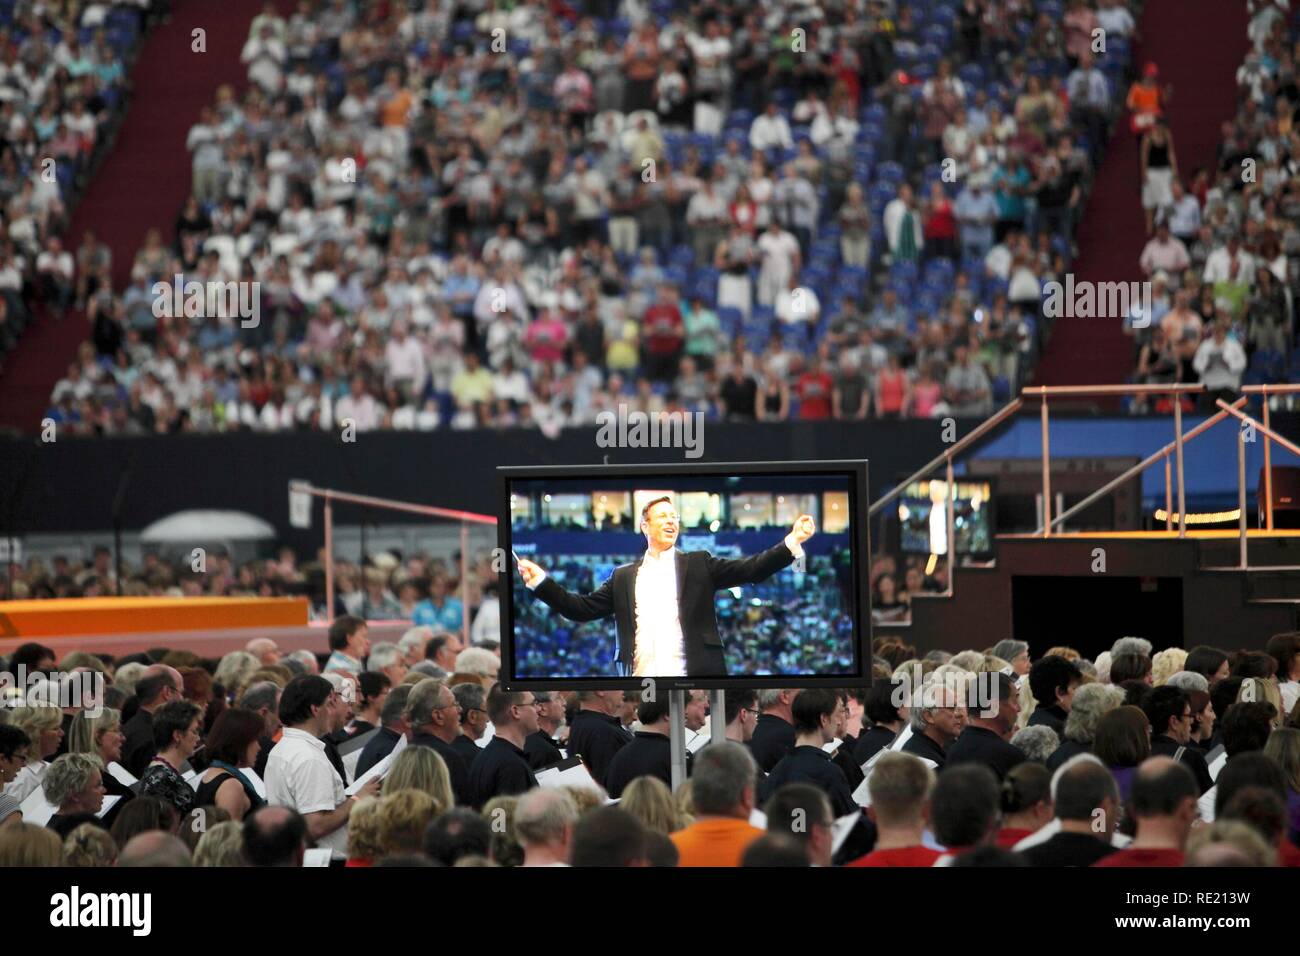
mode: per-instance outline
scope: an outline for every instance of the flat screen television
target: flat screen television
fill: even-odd
[[[898,499],[897,512],[900,524],[900,542],[903,553],[947,555],[946,481],[936,479],[910,483]],[[954,507],[954,532],[957,556],[987,557],[993,554],[994,519],[992,483],[986,480],[957,480]]]
[[[859,687],[870,683],[870,629],[866,460],[662,465],[499,467],[502,682],[510,689],[645,689],[651,679],[657,689],[752,687]]]

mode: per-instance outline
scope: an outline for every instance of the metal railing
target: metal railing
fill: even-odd
[[[1066,386],[1038,386],[1023,388],[1022,395],[1027,397],[1038,396],[1041,400],[1040,415],[1041,427],[1043,501],[1043,526],[1037,531],[1044,537],[1050,537],[1052,526],[1060,522],[1052,520],[1050,488],[1049,396],[1061,397],[1074,396],[1169,394],[1175,397],[1173,404],[1175,432],[1173,447],[1176,460],[1179,525],[1179,538],[1186,537],[1186,520],[1183,445],[1181,394],[1205,392],[1202,384],[1172,384],[1168,385],[1150,384],[1127,384],[1122,385]]]
[[[497,525],[497,519],[491,516],[459,510],[319,488],[303,482],[290,482],[290,491],[324,499],[324,526],[326,610],[326,621],[331,624],[334,619],[334,601],[333,506],[335,502],[453,520],[460,522],[460,571],[462,614],[462,638],[467,647],[469,643],[469,574],[468,533],[470,524]]]
[[[1269,531],[1274,530],[1274,522],[1271,465],[1271,439],[1269,397],[1273,394],[1293,394],[1300,393],[1300,384],[1265,384],[1244,387],[1239,390],[1247,395],[1258,394],[1263,398],[1263,409],[1262,430],[1265,435],[1263,468],[1265,487],[1265,528]]]
[[[1020,409],[1023,403],[1021,398],[1016,398],[961,439],[898,484],[889,492],[878,499],[868,508],[868,519],[901,494],[909,485],[929,475],[942,464],[946,466],[945,474],[947,491],[946,512],[947,589],[944,594],[951,597],[954,585],[955,531],[955,489],[953,461],[969,447]]]

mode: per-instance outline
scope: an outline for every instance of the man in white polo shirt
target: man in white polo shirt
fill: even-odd
[[[294,808],[305,820],[310,834],[320,848],[328,847],[334,860],[346,860],[348,818],[356,801],[363,797],[379,795],[379,778],[371,781],[353,797],[346,796],[344,782],[326,755],[324,742],[320,738],[338,723],[336,713],[347,705],[328,681],[320,676],[305,676],[294,678],[284,689],[278,713],[284,728],[281,739],[272,750],[267,762],[265,782],[268,804]]]

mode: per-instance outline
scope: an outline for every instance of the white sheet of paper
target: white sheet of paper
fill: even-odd
[[[761,811],[756,809],[751,812],[749,820],[750,825],[758,829],[767,830],[767,816]]]
[[[857,822],[862,819],[862,814],[858,812],[849,814],[835,820],[832,826],[833,841],[832,846],[832,854],[838,852]]]
[[[694,754],[698,752],[710,742],[711,738],[710,734],[706,733],[698,733],[686,743],[685,748],[688,752]]]
[[[303,867],[328,867],[330,864],[332,851],[328,848],[312,848],[304,851]]]
[[[56,807],[45,798],[42,788],[38,786],[22,803],[20,807],[24,822],[44,827],[57,811]]]
[[[881,750],[863,765],[863,770],[866,775],[863,781],[854,792],[853,799],[862,807],[870,807],[871,801],[868,784],[876,761],[887,751]],[[937,763],[927,758],[918,757],[925,765],[932,769],[937,768]]]
[[[95,816],[102,820],[122,798],[120,795],[106,795],[103,799],[101,810]]]
[[[387,757],[377,763],[361,777],[345,790],[346,795],[352,796],[359,792],[371,779],[377,778],[381,779],[386,776],[394,760],[407,744],[406,736],[402,736],[398,741],[393,750]]]
[[[478,747],[485,748],[495,734],[494,726],[490,721],[486,726],[483,735],[475,742]]]
[[[823,745],[822,749],[829,754],[834,754],[837,749],[843,744],[843,740],[837,738]]]
[[[584,764],[579,763],[572,767],[562,770],[558,767],[554,767],[538,772],[536,776],[539,786],[548,787],[573,786],[593,790],[602,790],[588,771]]]
[[[184,780],[196,791],[198,790],[203,773],[191,770],[183,774]]]
[[[116,780],[124,786],[131,787],[137,783],[138,779],[127,770],[119,762],[112,762],[106,768],[107,772]]]

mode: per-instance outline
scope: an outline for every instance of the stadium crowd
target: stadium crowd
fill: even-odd
[[[689,778],[671,790],[668,705],[643,691],[503,692],[495,680],[501,663],[488,645],[461,649],[428,628],[414,627],[395,644],[371,644],[365,620],[348,616],[330,627],[327,650],[286,654],[264,637],[216,662],[165,647],[117,658],[23,644],[4,665],[26,680],[6,684],[0,727],[0,866],[298,866],[311,856],[338,866],[1246,866],[1297,866],[1300,819],[1300,633],[1278,634],[1261,651],[1165,648],[1128,636],[1091,662],[1060,646],[1033,660],[1027,643],[1009,639],[983,651],[919,653],[895,637],[875,640],[869,689],[727,691],[724,741],[708,739],[708,697],[691,691],[685,708]]]
[[[1164,98],[1153,69],[1129,97],[1136,116],[1147,116],[1141,150],[1142,202],[1152,234],[1139,257],[1142,275],[1151,285],[1150,315],[1144,315],[1145,305],[1136,306],[1125,325],[1135,345],[1135,381],[1153,384],[1204,383],[1203,409],[1214,409],[1214,399],[1234,395],[1241,386],[1300,381],[1300,350],[1296,349],[1295,300],[1300,288],[1300,89],[1295,77],[1300,49],[1300,21],[1288,17],[1289,2],[1257,2],[1249,27],[1250,48],[1236,76],[1239,107],[1236,118],[1223,124],[1216,168],[1180,169],[1173,137],[1163,121]],[[1274,396],[1273,407],[1294,408],[1294,396]],[[1156,404],[1157,412],[1171,408],[1169,400]],[[1139,400],[1131,408],[1140,412],[1149,406]]]
[[[254,429],[558,427],[590,423],[602,410],[695,411],[732,420],[983,415],[1024,381],[1048,336],[1039,287],[1069,269],[1074,225],[1119,103],[1140,4],[1123,0],[958,0],[918,3],[872,0],[835,6],[722,3],[689,11],[667,0],[512,6],[440,0],[402,4],[336,1],[282,18],[271,4],[253,21],[243,55],[251,84],[242,97],[224,87],[189,133],[194,186],[166,242],[161,222],[136,253],[127,289],[100,286],[85,299],[91,337],[53,391],[48,417],[75,435]],[[179,316],[154,286],[177,277],[205,285]],[[257,282],[258,316],[234,315],[228,284]],[[1105,52],[1093,53],[1097,25],[1106,31]]]
[[[125,111],[129,89],[126,77],[148,20],[162,15],[161,5],[148,2],[35,4],[8,0],[0,5],[0,374],[22,335],[35,319],[37,302],[44,302],[58,318],[104,283],[107,248],[88,233],[74,256],[60,237],[67,226],[69,212],[109,146]]]

